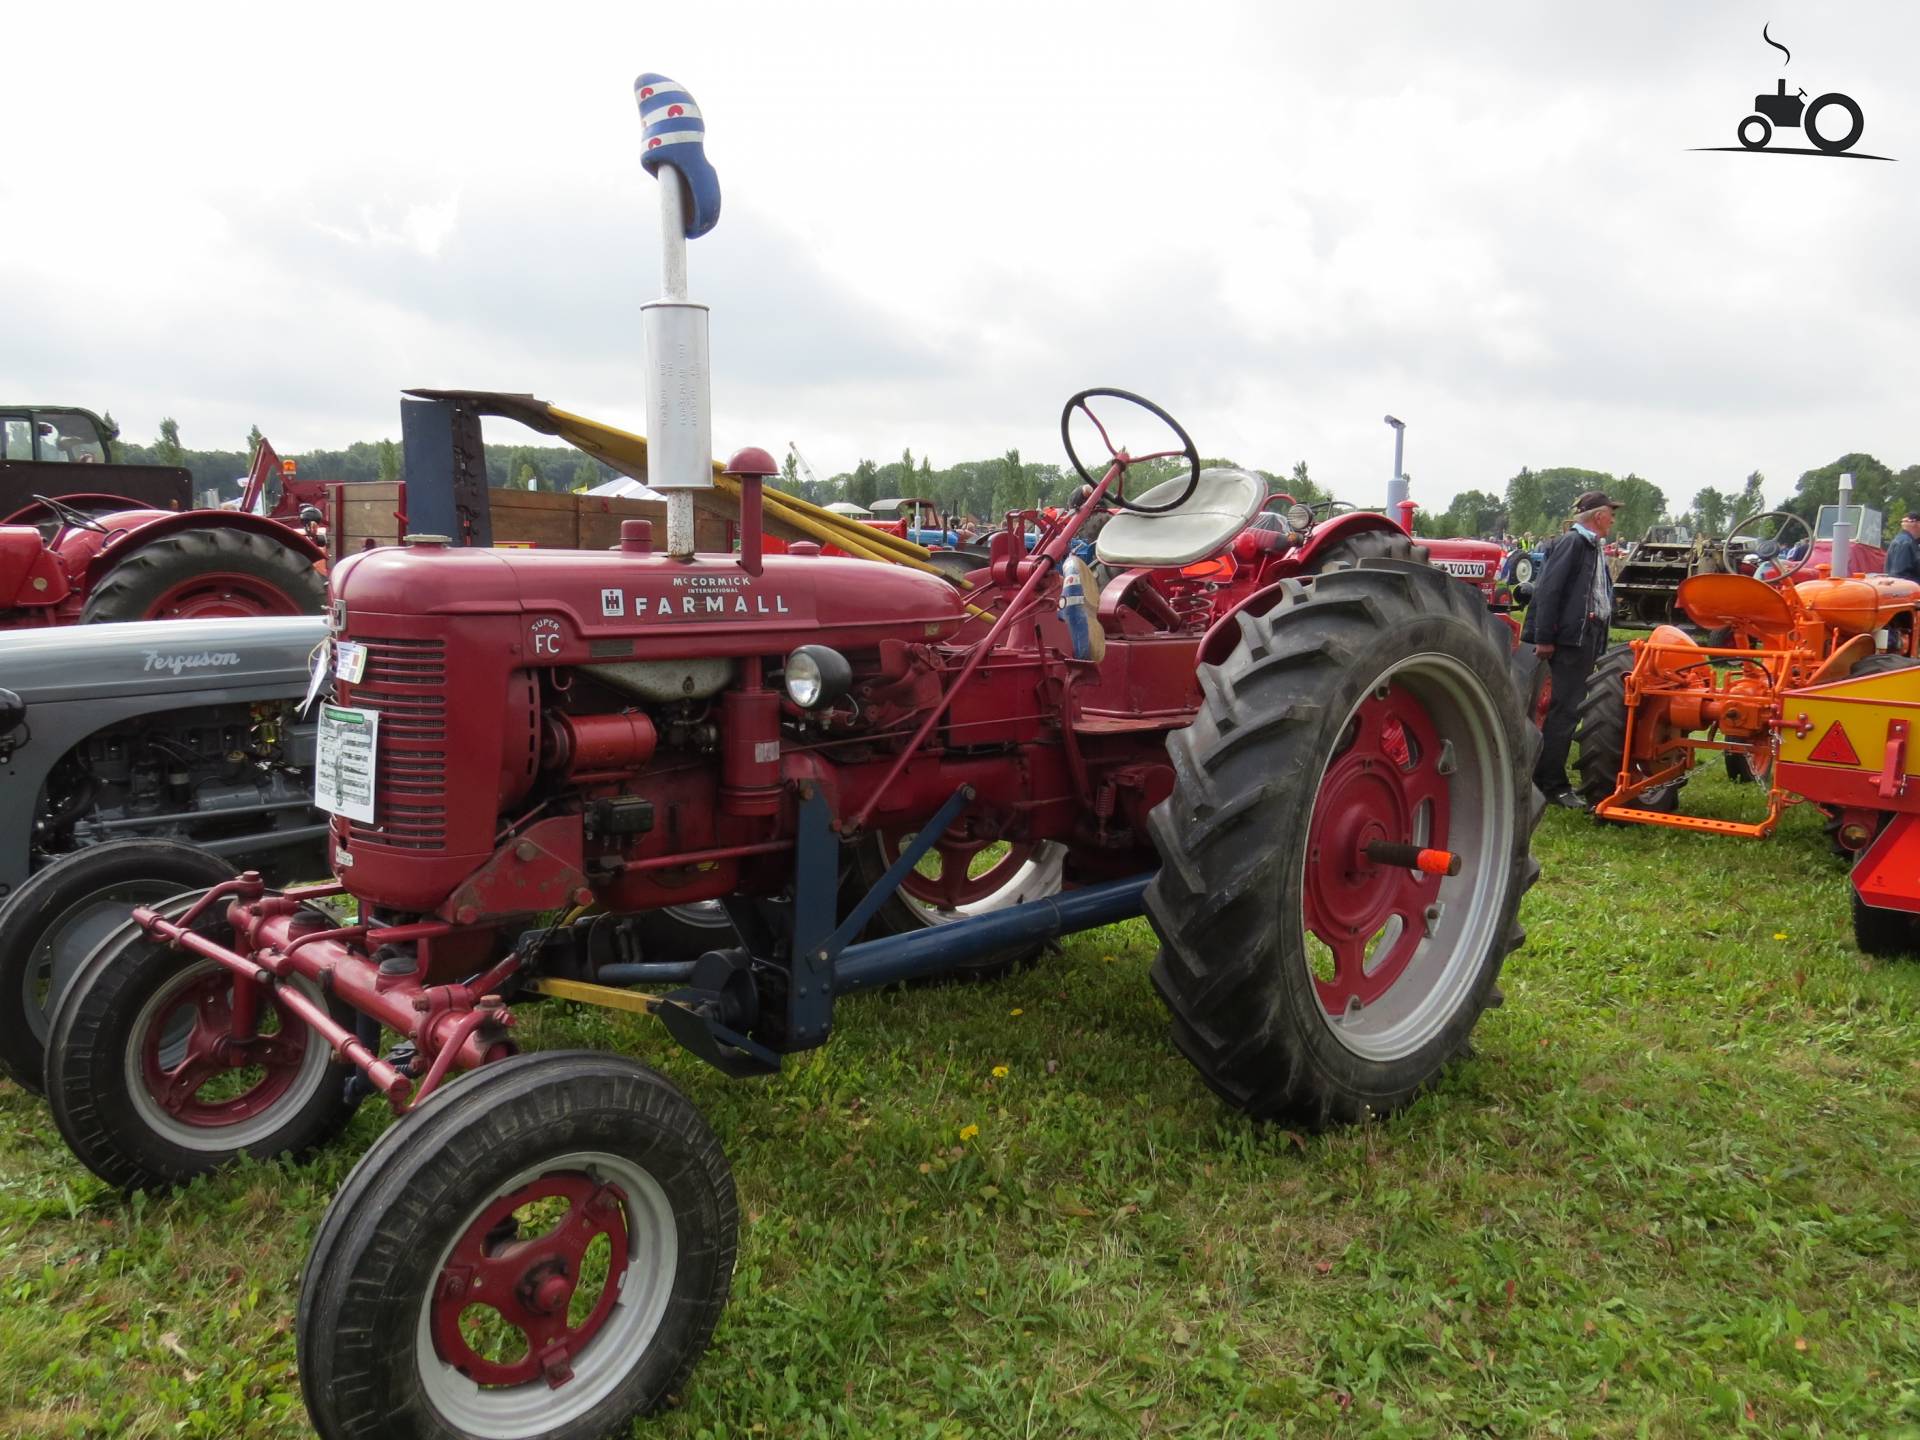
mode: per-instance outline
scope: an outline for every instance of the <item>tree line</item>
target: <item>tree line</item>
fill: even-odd
[[[1661,487],[1632,473],[1622,476],[1577,467],[1521,468],[1500,490],[1462,490],[1441,510],[1416,512],[1415,533],[1432,538],[1510,535],[1545,538],[1563,529],[1578,494],[1598,488],[1621,503],[1614,528],[1620,537],[1637,538],[1655,525],[1676,523],[1699,535],[1721,536],[1738,518],[1767,509],[1764,475],[1756,469],[1738,486],[1700,488],[1685,509],[1674,511]],[[930,498],[946,515],[991,520],[1010,510],[1063,504],[1080,481],[1068,465],[1024,460],[1016,447],[994,457],[938,468],[909,449],[885,465],[863,458],[853,470],[821,479],[804,470],[792,448],[784,459],[780,487],[819,505],[844,500],[867,507],[886,497]],[[1799,477],[1794,495],[1778,506],[1813,521],[1819,505],[1836,503],[1839,474],[1853,473],[1855,502],[1883,512],[1889,536],[1898,517],[1920,503],[1920,464],[1895,470],[1865,452],[1850,452]],[[113,457],[127,462],[181,466],[192,472],[196,496],[237,497],[262,432],[255,425],[243,449],[189,449],[183,444],[176,421],[167,418],[152,444],[113,440]],[[489,485],[562,492],[584,490],[619,473],[571,446],[493,445],[486,449]],[[392,482],[403,475],[402,451],[393,439],[283,455],[296,461],[301,479]],[[1304,460],[1286,472],[1255,470],[1271,490],[1310,504],[1337,497],[1312,479]],[[1181,461],[1158,461],[1132,469],[1127,488],[1135,496],[1184,472]],[[1231,459],[1214,458],[1202,465],[1234,465]]]
[[[1792,496],[1774,507],[1765,499],[1766,477],[1756,469],[1737,486],[1700,488],[1685,508],[1674,510],[1660,487],[1641,477],[1568,467],[1535,470],[1523,467],[1498,493],[1476,489],[1459,492],[1443,511],[1416,514],[1416,533],[1432,538],[1509,535],[1547,538],[1564,529],[1576,497],[1587,490],[1602,490],[1619,503],[1614,534],[1634,540],[1656,525],[1679,525],[1697,536],[1724,537],[1741,518],[1771,509],[1782,509],[1813,522],[1821,505],[1837,503],[1838,476],[1853,473],[1855,503],[1881,511],[1888,537],[1897,518],[1920,503],[1920,464],[1896,471],[1865,452],[1849,452],[1827,465],[1802,473]]]

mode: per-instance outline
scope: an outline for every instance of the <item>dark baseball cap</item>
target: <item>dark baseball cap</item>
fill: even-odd
[[[1616,509],[1620,508],[1620,503],[1611,499],[1603,491],[1594,490],[1583,493],[1577,497],[1572,507],[1572,513],[1578,515],[1597,508],[1606,507]]]

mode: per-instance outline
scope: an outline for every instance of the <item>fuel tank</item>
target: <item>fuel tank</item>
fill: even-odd
[[[1848,635],[1865,634],[1883,627],[1896,611],[1910,610],[1920,602],[1920,583],[1884,575],[1870,575],[1865,577],[1816,579],[1802,582],[1795,587],[1799,597],[1823,622]]]

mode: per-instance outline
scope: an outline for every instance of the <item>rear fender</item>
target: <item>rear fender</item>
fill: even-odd
[[[1278,562],[1292,573],[1254,591],[1214,622],[1203,638],[1197,656],[1198,663],[1221,664],[1233,651],[1239,635],[1238,618],[1243,613],[1257,618],[1271,611],[1299,581],[1296,577],[1312,575],[1316,558],[1345,537],[1371,530],[1405,538],[1405,532],[1380,513],[1358,511],[1342,515],[1315,530],[1304,547],[1290,555],[1280,557]]]
[[[86,563],[89,584],[101,578],[120,558],[134,549],[170,535],[197,530],[235,530],[257,534],[289,548],[317,565],[325,561],[325,551],[300,531],[268,518],[235,511],[201,511],[172,514],[165,512],[128,512],[128,516],[105,516],[101,521],[112,529],[121,521],[138,514],[140,520],[112,536]]]
[[[1296,563],[1301,570],[1311,574],[1317,557],[1324,551],[1348,537],[1362,532],[1375,531],[1407,539],[1406,533],[1384,515],[1368,511],[1353,511],[1335,518],[1315,528],[1304,546],[1297,552]]]
[[[0,605],[37,608],[54,605],[65,599],[71,590],[67,571],[58,556],[46,548],[37,529],[30,526],[0,526]]]

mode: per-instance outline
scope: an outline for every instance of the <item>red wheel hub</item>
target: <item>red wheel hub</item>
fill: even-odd
[[[434,1286],[429,1321],[438,1357],[480,1386],[515,1386],[543,1378],[555,1388],[572,1378],[572,1359],[600,1331],[619,1296],[630,1250],[625,1193],[583,1173],[545,1175],[492,1201],[457,1241]],[[462,1317],[472,1308],[489,1308],[526,1339],[525,1352],[515,1361],[492,1360],[476,1351],[461,1326]],[[569,1307],[580,1282],[589,1245],[602,1234],[610,1241],[607,1272],[595,1305],[578,1325],[569,1324]],[[521,1238],[514,1211],[547,1199],[564,1203],[565,1211],[551,1227],[531,1238]]]
[[[916,901],[943,910],[952,910],[988,899],[1003,890],[1034,857],[1038,848],[1035,842],[1007,843],[1005,852],[974,871],[978,857],[1000,841],[990,838],[974,838],[951,830],[929,850],[920,867],[909,873],[899,888]],[[882,841],[890,858],[899,855],[908,837],[887,833]],[[937,865],[936,873],[926,874],[924,870]]]
[[[295,615],[303,612],[291,597],[272,584],[255,576],[229,572],[200,573],[168,589],[153,601],[143,619],[221,618]]]
[[[275,1105],[287,1092],[302,1069],[310,1034],[306,1024],[276,1001],[269,1003],[280,1024],[274,1034],[255,1032],[246,1038],[234,1036],[231,990],[235,982],[224,969],[215,969],[187,983],[155,1014],[142,1041],[142,1072],[150,1094],[160,1107],[184,1124],[211,1129],[246,1121]],[[203,1094],[210,1084],[237,1072],[258,1070],[258,1077],[239,1091],[215,1098]],[[190,1010],[192,1022],[181,1051],[178,1043],[170,1038]]]
[[[1404,973],[1425,932],[1426,911],[1438,894],[1438,878],[1409,869],[1377,864],[1366,856],[1367,846],[1378,841],[1443,849],[1447,846],[1449,785],[1442,770],[1444,750],[1420,701],[1395,685],[1363,701],[1321,783],[1309,831],[1303,890],[1304,927],[1333,953],[1333,977],[1314,979],[1327,1014],[1338,1016],[1381,999]]]

